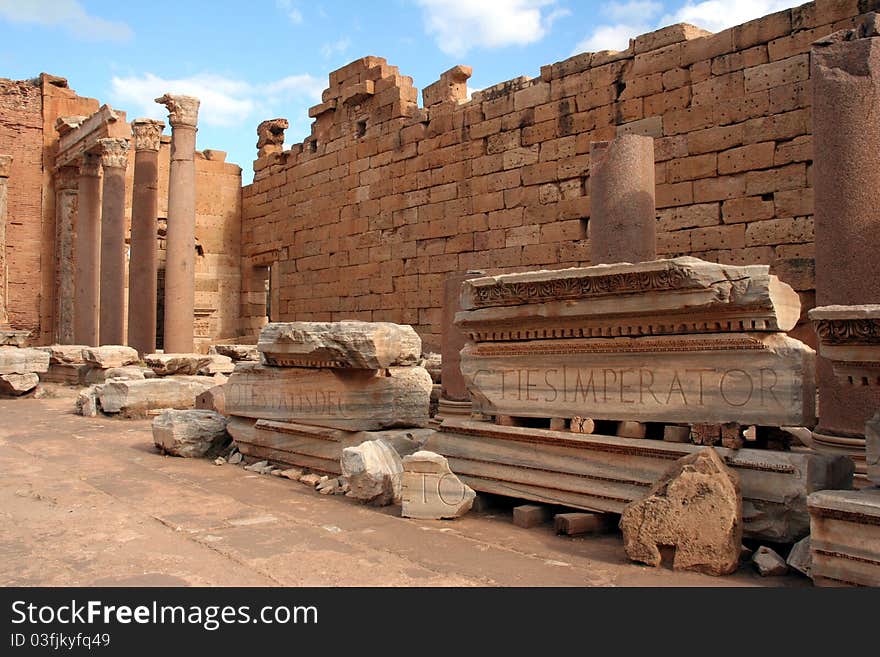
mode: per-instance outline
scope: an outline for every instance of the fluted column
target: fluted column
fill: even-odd
[[[8,179],[11,171],[12,157],[8,155],[0,155],[0,327],[8,326],[7,296],[8,284],[7,280],[6,245],[6,220],[8,185]]]
[[[76,259],[76,277],[74,323],[74,343],[98,347],[99,331],[100,258],[101,214],[101,158],[99,154],[86,152],[83,156],[79,171],[77,232],[75,241]]]
[[[74,344],[75,246],[77,203],[77,167],[67,166],[58,170],[55,175],[56,247],[55,316],[55,341],[60,344]]]
[[[99,140],[102,150],[101,159],[104,177],[102,197],[101,242],[100,330],[99,335],[101,344],[124,344],[125,284],[126,247],[125,242],[125,180],[129,147],[127,140],[119,138],[107,138]]]
[[[166,251],[164,309],[164,352],[169,353],[185,353],[193,351],[195,290],[195,168],[194,159],[199,101],[196,97],[166,94],[155,101],[168,107],[172,131]]]
[[[128,345],[138,350],[141,355],[152,353],[156,351],[158,218],[158,155],[164,122],[143,118],[132,121],[132,128],[135,150],[129,270]]]

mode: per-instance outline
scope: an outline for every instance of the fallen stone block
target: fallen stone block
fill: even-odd
[[[550,512],[548,508],[544,506],[534,505],[529,504],[527,505],[520,505],[513,508],[513,524],[522,528],[530,528],[544,524],[550,519]]]
[[[401,458],[393,447],[383,440],[368,440],[356,446],[343,448],[340,463],[341,471],[349,483],[348,496],[367,502],[376,506],[383,506],[400,502],[403,465]]]
[[[611,526],[610,520],[608,514],[581,512],[572,512],[568,513],[557,514],[554,518],[554,527],[557,534],[561,534],[573,536],[587,534],[603,533],[609,530]]]
[[[209,354],[216,354],[229,357],[233,362],[244,361],[259,361],[260,357],[259,352],[256,345],[234,344],[219,344],[213,345],[209,348]]]
[[[100,391],[100,385],[93,385],[85,389],[80,390],[77,396],[75,404],[75,410],[76,414],[88,417],[93,417],[97,416],[100,409],[98,396]]]
[[[824,490],[813,493],[807,498],[811,519],[811,575],[815,584],[821,586],[880,586],[880,488],[858,490]]]
[[[84,382],[87,384],[98,384],[103,383],[112,379],[129,380],[142,380],[146,378],[153,378],[154,374],[150,369],[142,367],[138,365],[128,365],[122,367],[102,368],[89,366],[84,375]]]
[[[808,577],[811,577],[811,548],[810,550],[811,541],[809,535],[794,544],[787,558],[786,563],[790,568]]]
[[[760,546],[752,556],[751,562],[762,577],[784,575],[788,569],[786,562],[779,554],[770,548],[765,546]]]
[[[620,522],[626,552],[629,558],[656,567],[662,563],[661,547],[674,546],[673,569],[690,570],[713,575],[725,575],[735,571],[739,562],[742,534],[742,501],[738,478],[723,462],[715,450],[707,449],[679,459],[667,474],[655,485],[644,499],[632,503],[624,509]]]
[[[292,367],[273,367],[252,363],[239,363],[227,382],[225,392],[226,411],[231,415],[263,419],[295,422],[353,431],[425,426],[429,419],[429,406],[432,383],[427,371],[419,367],[391,367],[380,370],[339,370]]]
[[[83,350],[89,348],[88,345],[54,345],[33,347],[49,354],[50,364],[81,364],[85,363],[83,356]]]
[[[83,348],[82,353],[84,361],[94,366],[105,369],[121,367],[139,362],[139,356],[137,350],[131,347],[120,345],[106,345],[98,347],[87,347]]]
[[[411,326],[382,322],[342,321],[338,322],[307,322],[269,323],[262,329],[257,346],[268,364],[278,366],[330,368],[380,369],[395,366],[415,365],[421,357],[421,339]]]
[[[127,417],[137,417],[145,415],[151,410],[168,408],[181,409],[190,409],[194,407],[196,397],[215,384],[211,377],[183,376],[128,381],[122,380],[113,380],[99,386],[98,397],[102,411],[111,414],[118,413]]]
[[[0,375],[11,374],[23,375],[33,373],[42,373],[47,371],[49,367],[49,353],[33,348],[23,348],[3,346],[0,349]]]
[[[223,375],[231,373],[235,369],[235,365],[232,359],[228,356],[216,354],[207,354],[210,361],[208,364],[200,368],[197,373],[201,375],[214,375],[221,374]]]
[[[152,423],[153,441],[163,452],[177,456],[192,458],[217,455],[226,445],[231,440],[226,430],[226,419],[221,415],[211,410],[181,410],[167,409],[154,419]]]
[[[214,410],[222,415],[226,415],[225,410],[225,391],[224,385],[216,385],[197,396],[195,402],[195,409]]]
[[[40,380],[36,373],[28,373],[24,374],[4,374],[0,375],[0,393],[8,395],[17,396],[23,395],[36,388]]]
[[[665,425],[664,428],[663,441],[674,443],[691,443],[690,436],[691,431],[689,426]]]
[[[40,380],[47,383],[52,383],[68,385],[81,385],[86,383],[86,377],[89,371],[94,368],[85,363],[54,363],[50,361],[50,364],[47,372],[40,375]]]
[[[196,375],[212,363],[212,357],[204,354],[190,353],[177,353],[173,354],[155,353],[144,356],[144,361],[158,376],[181,375]]]
[[[433,452],[419,451],[402,459],[404,468],[401,493],[402,515],[409,518],[428,519],[457,518],[465,514],[471,508],[476,493],[456,477],[451,471],[445,458]]]
[[[302,475],[299,479],[300,482],[312,487],[316,487],[322,480],[322,476],[314,473],[309,473]]]

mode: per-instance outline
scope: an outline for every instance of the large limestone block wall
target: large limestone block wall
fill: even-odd
[[[805,311],[815,304],[809,49],[812,41],[854,23],[855,17],[880,7],[880,0],[820,0],[713,34],[688,26],[674,26],[638,37],[624,53],[587,53],[541,68],[540,77],[515,79],[475,93],[469,101],[463,97],[465,67],[458,67],[432,86],[425,108],[419,108],[413,82],[380,58],[364,58],[332,73],[322,104],[313,109],[312,135],[300,146],[255,161],[255,182],[243,189],[243,275],[272,265],[273,320],[378,320],[413,324],[429,348],[438,345],[444,277],[475,267],[493,273],[589,264],[589,144],[628,132],[655,136],[658,257],[689,254],[712,261],[736,264],[764,263],[800,293]],[[243,282],[242,313],[246,331],[259,325],[256,284]],[[812,332],[802,325],[795,335],[812,342]]]

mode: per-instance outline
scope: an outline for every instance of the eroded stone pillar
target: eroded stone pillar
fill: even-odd
[[[195,285],[195,170],[194,159],[199,101],[196,97],[166,94],[155,101],[168,107],[172,132],[167,231],[164,301],[164,352],[169,353],[188,353],[193,351]]]
[[[124,345],[125,284],[126,247],[125,242],[126,225],[125,218],[125,175],[128,162],[129,145],[127,140],[119,138],[107,138],[99,140],[102,150],[103,184],[101,230],[101,277],[99,338],[101,344]]]
[[[135,151],[129,267],[128,336],[128,345],[138,350],[141,355],[152,353],[156,351],[158,218],[158,157],[164,122],[142,118],[131,122]]]
[[[877,237],[880,233],[880,75],[880,16],[873,14],[858,28],[837,32],[815,43],[812,52],[814,169],[812,177],[815,190],[816,294],[817,306],[880,304],[880,272],[877,268]],[[845,385],[836,377],[828,358],[820,357],[818,361],[819,421],[814,439],[830,451],[850,453],[856,458],[857,471],[864,471],[864,425],[880,407],[880,387]]]
[[[470,415],[470,399],[460,367],[460,352],[466,341],[466,336],[454,323],[456,313],[461,310],[461,285],[463,281],[484,276],[484,271],[469,271],[465,273],[452,274],[444,281],[444,303],[442,315],[441,354],[441,415]]]
[[[7,297],[8,286],[7,277],[8,266],[6,260],[6,219],[8,188],[8,179],[11,172],[12,157],[8,155],[0,155],[0,327],[8,326]]]
[[[101,154],[86,152],[80,164],[78,182],[78,211],[75,244],[76,259],[75,276],[74,343],[98,347],[99,333],[100,255],[101,223]]]
[[[637,263],[656,259],[655,176],[653,138],[637,135],[622,135],[609,142],[591,142],[590,198],[591,214],[590,225],[591,265],[625,262]]]
[[[78,188],[77,190],[77,167],[67,166],[58,170],[55,176],[56,248],[55,315],[55,341],[59,344],[74,344],[75,254],[75,243]]]

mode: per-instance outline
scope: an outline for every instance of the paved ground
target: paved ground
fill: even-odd
[[[300,483],[252,473],[231,465],[215,466],[211,461],[163,457],[153,449],[148,422],[74,416],[72,397],[0,400],[0,585],[236,585],[527,586],[806,585],[809,581],[796,576],[762,579],[746,567],[733,577],[717,578],[633,565],[626,560],[619,535],[585,538],[557,537],[549,527],[524,530],[512,525],[509,508],[471,514],[454,521],[415,521],[397,517],[393,508],[374,509],[339,496],[325,497]]]

